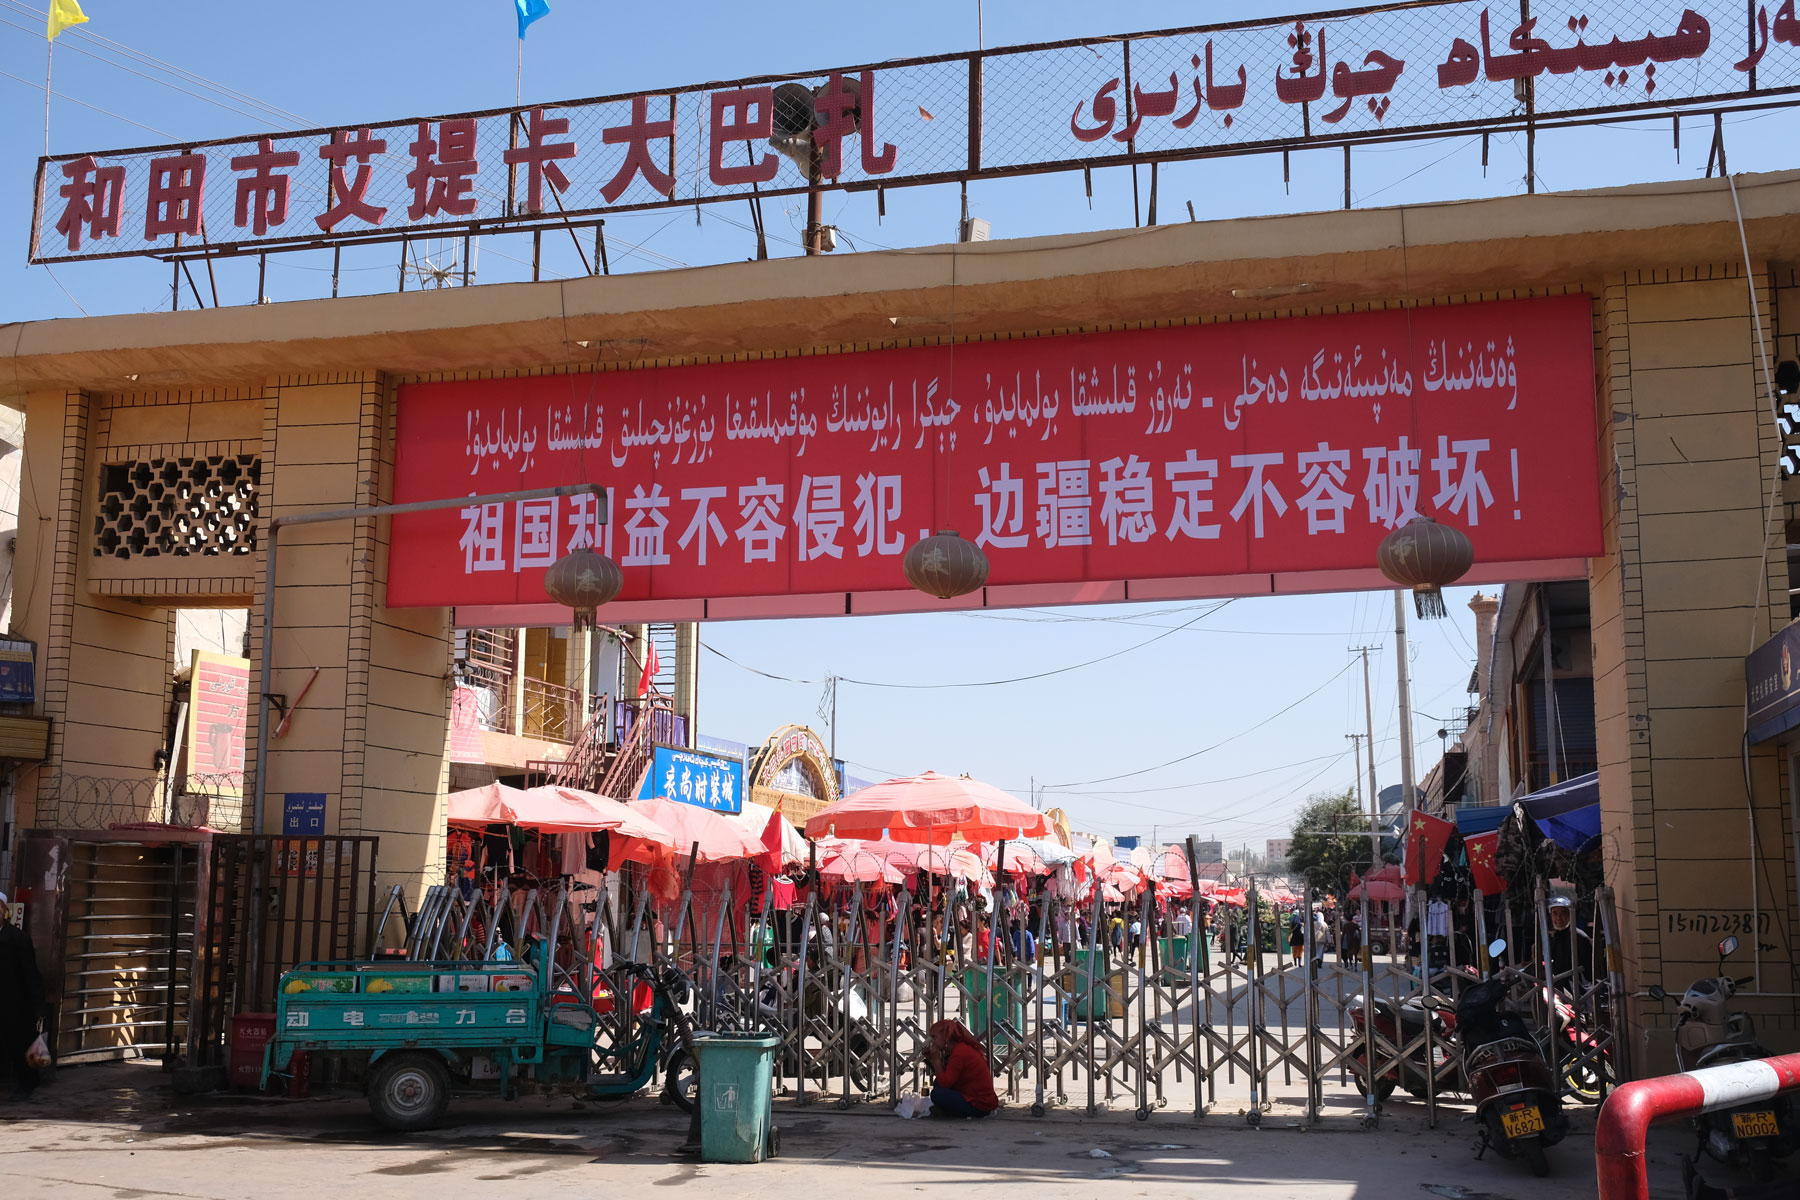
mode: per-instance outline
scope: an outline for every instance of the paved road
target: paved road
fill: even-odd
[[[1561,1200],[1594,1195],[1589,1125],[1553,1153],[1553,1178],[1532,1181],[1519,1164],[1473,1160],[1468,1129],[1451,1122],[1432,1131],[1417,1114],[1396,1110],[1380,1129],[1364,1132],[1347,1123],[1309,1132],[1272,1120],[1259,1132],[1218,1113],[1201,1121],[1159,1113],[1146,1124],[1115,1113],[1090,1120],[1059,1113],[1037,1121],[1015,1108],[980,1124],[899,1121],[881,1109],[776,1108],[783,1137],[783,1157],[757,1166],[699,1165],[674,1156],[686,1121],[648,1100],[580,1107],[567,1100],[459,1101],[448,1127],[407,1139],[373,1128],[359,1099],[284,1101],[229,1097],[177,1100],[153,1066],[64,1069],[37,1106],[0,1106],[0,1187],[12,1198],[55,1195],[61,1200],[151,1200],[157,1198],[315,1200],[322,1195],[397,1197],[542,1197],[555,1188],[654,1197],[643,1188],[676,1187],[689,1196],[763,1198],[854,1196],[861,1200],[913,1197],[948,1183],[978,1183],[984,1200],[1085,1200],[1108,1194],[1239,1197],[1253,1192],[1268,1200],[1396,1200],[1424,1195],[1460,1200]],[[1659,1148],[1653,1164],[1659,1196],[1679,1194],[1673,1156]]]

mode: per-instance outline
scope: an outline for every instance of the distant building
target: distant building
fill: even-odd
[[[1223,843],[1219,840],[1198,840],[1195,844],[1196,861],[1200,863],[1216,863],[1224,861]]]
[[[1266,858],[1270,863],[1283,862],[1289,857],[1292,843],[1292,838],[1272,838],[1266,840]]]

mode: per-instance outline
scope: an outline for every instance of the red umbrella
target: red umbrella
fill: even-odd
[[[928,771],[922,775],[892,779],[858,791],[823,809],[807,821],[805,831],[809,839],[828,835],[874,841],[885,836],[893,841],[947,845],[959,834],[965,842],[978,843],[1051,835],[1052,826],[1044,814],[1003,791],[966,777],[946,777]]]

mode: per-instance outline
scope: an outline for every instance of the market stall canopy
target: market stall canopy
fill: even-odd
[[[676,854],[684,858],[698,845],[698,862],[710,863],[751,858],[761,854],[764,848],[758,835],[750,832],[747,827],[719,813],[692,805],[657,798],[635,802],[629,807],[648,816],[673,835]]]
[[[1458,830],[1465,837],[1483,834],[1498,828],[1512,814],[1512,805],[1499,804],[1482,806],[1456,805],[1455,818]]]
[[[491,824],[514,824],[512,801],[524,794],[522,790],[495,781],[481,787],[450,793],[447,797],[448,821],[451,826],[484,827]]]
[[[1360,902],[1366,890],[1370,903],[1394,903],[1405,899],[1405,887],[1401,884],[1390,881],[1371,878],[1351,888],[1347,894],[1348,902]]]
[[[729,815],[728,819],[744,826],[754,839],[760,840],[771,816],[777,811],[769,806],[747,800],[742,803],[742,813]],[[805,862],[809,859],[806,841],[791,821],[782,815],[779,822],[781,841],[780,855],[783,862]]]
[[[810,839],[828,835],[871,841],[886,837],[894,841],[947,845],[957,837],[974,844],[1052,835],[1052,825],[1044,814],[1001,790],[966,777],[948,777],[928,772],[917,776],[896,778],[858,791],[823,809],[807,821],[805,832]]]
[[[1048,838],[1027,838],[1005,843],[1005,869],[1009,872],[1023,872],[1035,874],[1047,874],[1058,866],[1075,861],[1075,852]],[[981,856],[984,864],[991,870],[996,868],[1001,843],[991,843],[982,848]]]
[[[1591,772],[1523,797],[1517,802],[1545,835],[1557,844],[1576,851],[1600,833],[1598,772]]]
[[[544,785],[518,792],[508,803],[513,824],[547,833],[601,832],[617,829],[627,819],[624,813],[609,811],[597,802],[606,799],[595,794],[553,785]]]

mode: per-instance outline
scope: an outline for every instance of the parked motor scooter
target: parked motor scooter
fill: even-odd
[[[1747,1171],[1758,1183],[1773,1179],[1776,1161],[1790,1156],[1800,1144],[1800,1125],[1791,1099],[1781,1097],[1702,1114],[1692,1119],[1698,1141],[1694,1157],[1683,1161],[1689,1196],[1699,1195],[1704,1187],[1697,1174],[1697,1160],[1702,1153],[1731,1168]],[[1749,1014],[1734,1011],[1730,1004],[1739,987],[1754,981],[1754,976],[1734,979],[1725,972],[1725,960],[1739,947],[1739,939],[1731,935],[1719,943],[1720,975],[1694,981],[1680,999],[1676,1029],[1676,1060],[1683,1072],[1770,1057],[1772,1052],[1757,1042],[1754,1021]],[[1661,986],[1649,987],[1650,997],[1661,1002],[1669,995]]]
[[[1398,1002],[1376,995],[1372,1005],[1359,993],[1346,1000],[1345,1008],[1359,1037],[1369,1025],[1371,1006],[1373,1011],[1373,1027],[1379,1038],[1397,1049],[1411,1046],[1411,1050],[1374,1077],[1376,1102],[1385,1102],[1398,1085],[1420,1099],[1429,1094],[1426,1042],[1420,1039],[1429,1020],[1431,1024],[1430,1060],[1440,1080],[1453,1057],[1456,1017],[1447,1009],[1432,1011],[1416,996]],[[1354,1056],[1351,1074],[1359,1094],[1368,1094],[1368,1068],[1363,1051]],[[1375,1056],[1376,1067],[1381,1067],[1386,1055],[1378,1051]],[[1441,1082],[1438,1091],[1446,1090]]]
[[[1456,1026],[1462,1049],[1462,1069],[1481,1129],[1479,1157],[1491,1146],[1505,1158],[1523,1158],[1535,1177],[1543,1177],[1550,1172],[1546,1149],[1564,1139],[1570,1127],[1541,1040],[1543,1032],[1532,1028],[1518,1010],[1518,995],[1530,996],[1531,981],[1514,968],[1503,968],[1465,990],[1456,1005]],[[1489,946],[1490,961],[1505,953],[1505,940],[1497,940]]]

